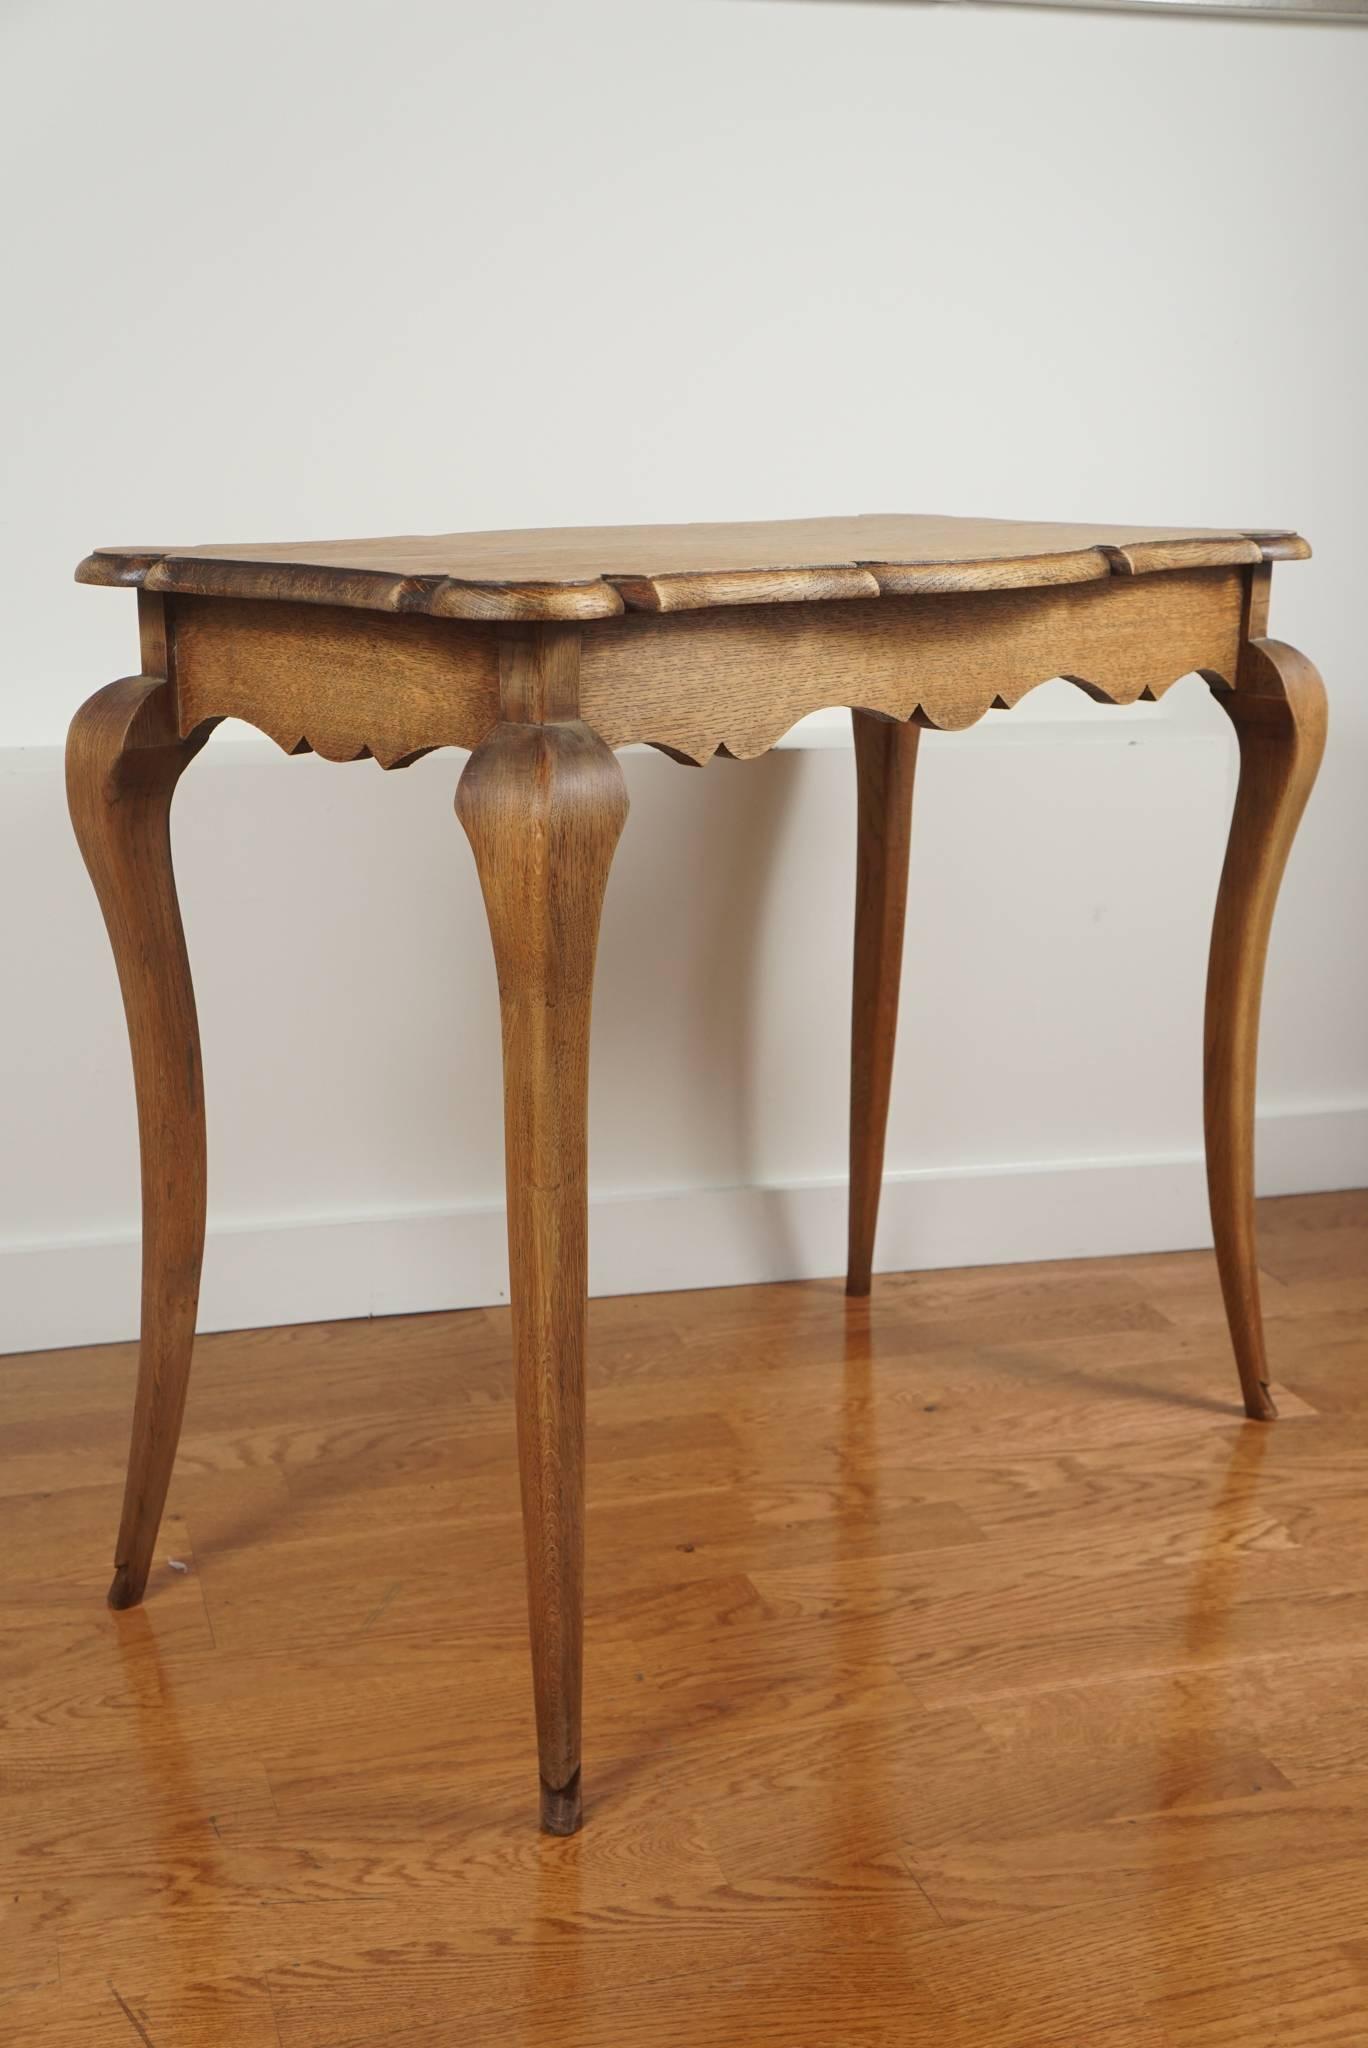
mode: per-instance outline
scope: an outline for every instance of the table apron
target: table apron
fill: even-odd
[[[643,741],[698,763],[720,750],[740,759],[764,753],[801,717],[819,708],[847,706],[943,729],[964,729],[996,706],[1010,707],[1036,685],[1062,675],[1102,700],[1120,704],[1157,696],[1190,671],[1235,688],[1255,597],[1269,572],[1239,567],[1201,569],[1023,590],[746,605],[678,613],[630,613],[589,623],[513,625],[282,601],[141,596],[145,611],[159,610],[182,734],[223,715],[246,719],[291,753],[313,750],[335,761],[372,757],[391,768],[440,746],[474,748],[501,719],[578,717],[612,748]],[[545,673],[554,683],[539,713],[527,679]]]

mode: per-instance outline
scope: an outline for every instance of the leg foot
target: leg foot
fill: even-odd
[[[578,1769],[568,1784],[559,1791],[541,1780],[541,1830],[545,1833],[558,1836],[571,1836],[579,1831],[582,1819],[580,1773]]]
[[[857,870],[851,1051],[849,1230],[846,1293],[857,1298],[870,1293],[897,1020],[909,864],[912,794],[920,728],[858,710],[852,711],[858,791]]]
[[[602,899],[628,799],[614,754],[583,723],[500,724],[472,754],[459,785],[456,809],[474,850],[494,943],[503,1027],[506,1172],[517,1421],[544,1828],[571,1833],[579,1820],[584,1530],[584,1357],[587,1290],[587,1087],[592,979]]]
[[[1264,967],[1278,890],[1295,833],[1320,764],[1326,733],[1326,698],[1320,675],[1306,658],[1281,642],[1259,639],[1248,642],[1238,688],[1213,691],[1235,725],[1241,758],[1238,790],[1213,924],[1206,996],[1204,1081],[1207,1178],[1218,1268],[1247,1414],[1257,1421],[1277,1416],[1271,1395],[1261,1311],[1254,1219],[1254,1119],[1258,1030]]]
[[[112,1610],[121,1611],[137,1606],[141,1601],[147,1573],[146,1566],[142,1571],[141,1577],[134,1579],[127,1564],[118,1564],[107,1597],[107,1604]]]
[[[71,726],[66,753],[68,798],[74,829],[101,905],[118,969],[131,1046],[138,1111],[142,1184],[143,1268],[139,1371],[125,1497],[109,1604],[117,1609],[137,1605],[145,1588],[180,1432],[194,1331],[204,1230],[205,1150],[200,1050],[193,994],[172,870],[169,828],[170,800],[180,773],[208,735],[207,725],[184,740],[177,731],[173,696],[166,681],[138,676],[111,685],[82,706]]]

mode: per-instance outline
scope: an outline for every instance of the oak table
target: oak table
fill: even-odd
[[[222,717],[247,719],[289,751],[398,767],[443,745],[470,749],[455,807],[473,848],[491,928],[502,1012],[508,1219],[518,1429],[543,1827],[564,1834],[579,1826],[587,1243],[586,1122],[590,997],[601,902],[628,803],[614,748],[645,741],[683,762],[760,755],[809,710],[851,707],[858,789],[847,1290],[869,1291],[894,1045],[917,743],[922,726],[958,730],[1058,674],[1112,704],[1156,697],[1189,671],[1201,673],[1236,727],[1241,771],[1211,941],[1204,1034],[1207,1168],[1217,1259],[1247,1415],[1272,1419],[1254,1246],[1253,1129],[1256,1042],[1264,960],[1280,876],[1324,747],[1325,691],[1312,664],[1266,634],[1271,562],[1310,553],[1291,532],[1113,528],[884,515],[771,523],[460,534],[288,545],[100,548],[78,567],[78,581],[138,588],[142,673],[102,689],[75,715],[67,750],[70,811],[114,946],[132,1046],[143,1176],[143,1283],[139,1376],[111,1605],[128,1608],[143,1596],[187,1395],[205,1221],[205,1118],[194,998],[172,873],[168,812],[178,777]]]

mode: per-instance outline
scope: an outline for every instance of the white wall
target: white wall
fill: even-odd
[[[10,985],[1,1012],[0,1349],[126,1334],[135,1320],[133,1112],[112,965],[60,804],[60,736],[78,700],[136,663],[132,598],[72,586],[70,569],[92,544],[904,508],[1153,522],[1299,525],[1318,557],[1276,573],[1274,629],[1315,654],[1333,690],[1332,748],[1289,875],[1271,962],[1261,1100],[1266,1187],[1368,1182],[1367,725],[1354,604],[1364,540],[1368,33],[1207,19],[743,0],[237,5],[12,3],[0,24],[0,189],[11,313],[4,323],[6,656],[0,680],[0,873]],[[1198,1047],[1203,949],[1232,782],[1228,732],[1198,683],[1153,710],[1102,710],[1055,684],[1010,718],[925,744],[883,1263],[904,1265],[1200,1242]],[[200,996],[212,1114],[206,1324],[495,1298],[503,1287],[494,984],[469,854],[449,807],[460,757],[437,756],[400,775],[286,759],[237,728],[218,735],[177,798],[177,855]],[[849,752],[830,746],[692,773],[650,754],[629,760],[633,814],[608,900],[599,989],[594,1140],[595,1284],[618,1290],[839,1266],[853,813]]]

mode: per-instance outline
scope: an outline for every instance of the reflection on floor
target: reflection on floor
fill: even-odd
[[[568,1842],[538,1836],[505,1314],[479,1312],[214,1336],[201,1342],[171,1512],[145,1608],[116,1617],[103,1608],[130,1402],[131,1346],[0,1360],[0,1923],[0,2040],[20,2048],[503,2048],[829,2048],[1206,2048],[1368,2043],[1368,1193],[1264,1203],[1261,1238],[1279,1425],[1243,1423],[1211,1258],[1194,1254],[882,1278],[871,1304],[848,1305],[834,1281],[594,1304],[585,1833]]]

